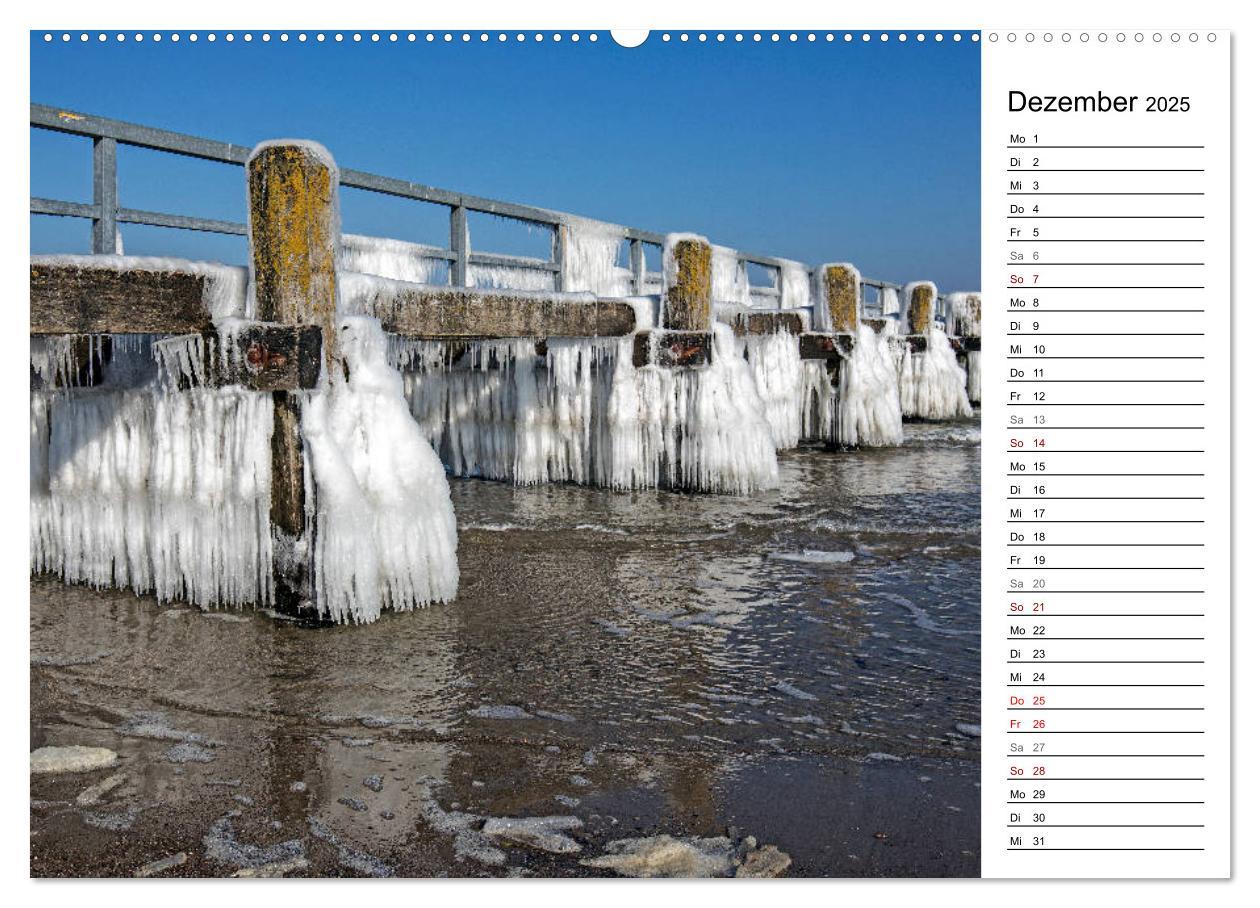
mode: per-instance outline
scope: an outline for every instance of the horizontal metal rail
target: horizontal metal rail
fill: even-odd
[[[32,127],[93,139],[93,200],[91,204],[35,197],[30,198],[31,214],[89,219],[93,224],[93,254],[114,253],[116,224],[126,223],[240,236],[249,234],[245,223],[119,207],[116,150],[118,144],[242,167],[248,160],[252,148],[34,103],[30,104],[30,123]],[[535,206],[491,199],[352,169],[339,170],[342,187],[444,206],[451,210],[451,247],[426,249],[421,256],[451,263],[451,284],[464,286],[472,266],[489,266],[554,273],[556,289],[562,289],[564,245],[559,239],[561,227],[592,220]],[[467,239],[467,212],[483,213],[553,229],[552,257],[545,259],[473,251]],[[640,294],[662,276],[646,269],[643,244],[663,248],[666,234],[604,222],[594,222],[630,244],[629,266],[633,294]],[[749,287],[751,296],[784,304],[783,259],[744,251],[735,252],[740,268],[755,264],[774,272],[774,285]],[[901,290],[901,285],[864,278],[864,286]]]

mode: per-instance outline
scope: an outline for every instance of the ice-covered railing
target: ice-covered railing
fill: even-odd
[[[343,168],[339,186],[446,207],[449,213],[448,245],[414,245],[409,252],[416,257],[417,270],[452,286],[531,290],[587,290],[612,296],[637,296],[662,292],[662,272],[649,267],[649,256],[660,258],[667,234],[588,219],[573,214],[428,186],[420,183]],[[248,235],[246,223],[125,207],[119,201],[117,148],[123,145],[243,167],[251,150],[247,147],[39,104],[30,104],[30,122],[33,127],[92,139],[93,196],[90,203],[38,197],[30,198],[31,214],[88,219],[92,224],[92,254],[119,253],[119,225],[135,224],[241,236]],[[746,303],[756,308],[790,309],[809,306],[808,293],[814,272],[804,263],[743,250],[725,249],[744,289],[733,298],[719,291],[718,303]],[[547,258],[501,254],[478,248],[469,223],[469,213],[485,214],[551,230],[551,255]],[[598,287],[576,285],[576,274],[589,274],[582,261],[582,241],[597,235],[616,243],[616,282],[604,282]],[[902,285],[867,278],[863,285],[871,290]],[[764,272],[768,279],[760,285],[747,279],[750,267]]]

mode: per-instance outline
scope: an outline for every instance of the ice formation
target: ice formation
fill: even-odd
[[[980,336],[980,297],[978,293],[968,292],[955,292],[946,295],[947,317],[947,325],[950,333],[957,336]]]
[[[349,376],[331,375],[329,388],[309,395],[302,406],[302,433],[308,447],[316,495],[316,529],[313,568],[320,607],[332,620],[374,621],[384,605],[402,610],[455,597],[458,584],[455,520],[443,467],[405,405],[401,378],[387,361],[387,340],[375,318],[345,317],[338,322],[338,345]]]
[[[803,438],[848,446],[894,446],[902,444],[902,415],[899,397],[897,362],[886,336],[860,323],[849,357],[837,368],[834,383],[831,370],[823,360],[803,360],[801,371],[800,417]]]
[[[440,255],[443,251],[435,247],[384,238],[342,234],[337,268],[341,270],[422,284],[445,284],[449,265]]]
[[[623,297],[631,295],[631,271],[616,264],[624,238],[624,231],[601,222],[574,218],[557,228],[562,232],[564,250],[560,289],[569,292],[585,291],[601,296]]]
[[[803,423],[804,368],[800,355],[799,336],[784,329],[769,335],[747,335],[743,340],[745,354],[759,396],[763,404],[776,449],[783,450],[796,447],[801,438]]]
[[[808,308],[811,304],[810,277],[809,269],[802,263],[789,260],[778,260],[779,268],[778,286],[781,294],[780,309],[793,309]]]
[[[813,275],[812,319],[814,325],[819,326],[814,330],[830,331],[835,330],[831,315],[827,289],[827,270],[836,267],[847,269],[853,273],[857,288],[857,313],[859,320],[864,316],[862,296],[863,288],[860,272],[854,264],[847,263],[832,263],[819,265]]]
[[[935,420],[941,420],[972,416],[972,411],[967,394],[967,375],[961,366],[946,334],[939,327],[931,326],[927,333],[927,349],[922,353],[914,353],[908,343],[904,346],[899,364],[901,409],[904,416]]]
[[[879,299],[880,311],[885,317],[894,316],[899,316],[901,307],[900,299],[896,289],[890,286],[883,286],[879,288]]]
[[[677,369],[632,365],[632,339],[549,339],[544,359],[538,355],[534,340],[475,341],[455,355],[445,345],[422,343],[399,345],[406,371],[405,386],[413,415],[452,473],[508,480],[521,484],[563,480],[618,489],[677,488],[745,494],[777,485],[778,471],[771,429],[751,373],[729,326],[716,325],[712,363],[696,369]]]
[[[714,245],[712,249],[711,271],[712,277],[712,299],[715,304],[720,303],[734,304],[745,306],[750,304],[750,291],[746,269],[740,266],[737,252],[732,248]]]
[[[981,302],[979,293],[972,292],[950,293],[946,298],[948,307],[948,322],[950,332],[960,337],[979,337],[981,333]],[[970,400],[977,403],[981,400],[981,359],[979,351],[969,351],[966,355],[967,393]]]
[[[204,606],[269,602],[271,542],[269,522],[271,397],[232,388],[195,388],[174,394],[162,388],[155,379],[147,385],[128,389],[109,385],[74,391],[32,390],[30,414],[30,568],[97,586],[124,586],[168,600],[179,597]],[[145,354],[121,352],[117,344],[114,361]]]
[[[843,445],[892,446],[901,444],[903,435],[897,364],[886,340],[867,325],[859,322],[853,349],[845,363],[842,386],[843,391],[839,409],[839,424],[836,440]]]
[[[471,287],[494,289],[507,289],[537,292],[554,290],[556,281],[554,272],[534,268],[516,267],[504,265],[469,264],[468,269],[468,282]]]

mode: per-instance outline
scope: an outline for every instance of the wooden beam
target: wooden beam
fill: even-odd
[[[737,336],[754,335],[769,335],[782,331],[797,335],[803,333],[803,325],[801,317],[795,313],[771,311],[763,312],[740,311],[719,316],[721,320],[730,325]]]
[[[260,323],[251,323],[227,336],[233,348],[225,354],[220,348],[223,338],[213,331],[204,334],[198,373],[205,379],[198,383],[187,376],[180,379],[180,390],[186,390],[195,386],[214,387],[237,385],[249,390],[266,392],[315,388],[318,383],[321,369],[322,330],[315,326],[282,326]],[[94,340],[88,335],[71,335],[71,360],[75,375],[68,376],[71,387],[91,387],[107,376],[114,354],[113,333]],[[31,369],[31,388],[46,388],[46,383]]]
[[[707,332],[645,331],[634,334],[632,363],[636,368],[652,365],[670,368],[703,366],[711,362],[712,334]]]
[[[30,268],[30,331],[32,335],[55,334],[180,334],[201,333],[212,330],[210,317],[203,303],[205,275],[173,270],[121,270],[107,268],[31,263]]]
[[[381,288],[365,301],[365,310],[380,319],[384,331],[408,337],[435,339],[467,339],[521,337],[613,337],[630,335],[635,330],[635,310],[629,304],[613,300],[598,300],[593,297],[569,300],[548,295],[472,289],[391,284]]]
[[[223,339],[220,335],[212,333],[205,336],[201,374],[207,377],[204,385],[212,387],[239,385],[249,390],[265,392],[307,390],[316,388],[320,380],[322,360],[322,329],[316,326],[289,326],[264,323],[253,323],[226,336],[233,349],[225,353],[218,348]]]
[[[851,334],[810,332],[801,334],[799,344],[799,351],[802,359],[818,359],[836,363],[847,358],[853,349],[854,339]]]

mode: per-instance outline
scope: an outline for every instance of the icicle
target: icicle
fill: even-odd
[[[901,408],[904,416],[935,420],[943,420],[971,416],[972,412],[967,393],[967,378],[945,333],[934,325],[927,333],[927,350],[922,353],[913,353],[908,343],[904,346],[899,367]]]
[[[453,474],[510,480],[518,484],[566,480],[619,489],[670,487],[746,494],[777,483],[774,441],[755,382],[728,326],[716,327],[713,363],[696,369],[637,368],[632,365],[633,339],[550,339],[545,361],[537,355],[533,340],[471,342],[455,364],[428,349],[407,352],[408,360],[422,369],[405,377],[404,384],[413,417]]]
[[[266,603],[270,598],[270,540],[269,519],[271,396],[231,389],[193,390],[165,395],[151,386],[135,390],[92,389],[70,394],[31,392],[31,569],[100,587],[119,586],[156,594],[163,601],[179,597],[203,606]]]
[[[967,395],[970,401],[977,404],[981,402],[981,391],[982,387],[981,374],[981,355],[979,351],[971,351],[966,354],[967,358],[966,372],[967,376]]]
[[[886,341],[867,325],[859,323],[854,347],[844,365],[843,390],[838,431],[835,440],[844,445],[889,446],[901,445],[903,439],[902,414],[900,403],[897,365]]]
[[[564,269],[561,275],[561,288],[567,292],[584,291],[607,297],[625,297],[631,294],[631,270],[617,266],[617,259],[624,240],[624,232],[607,224],[600,222],[574,218],[559,227],[563,234],[564,252],[563,261]]]
[[[740,267],[736,250],[728,247],[713,245],[711,262],[712,284],[712,297],[714,304],[733,304],[741,306],[751,306],[751,295],[746,270]]]
[[[75,362],[73,348],[74,336],[66,335],[32,336],[30,340],[30,367],[46,390],[58,387],[66,388],[76,383],[78,370]]]
[[[788,260],[777,260],[780,267],[779,278],[781,293],[780,309],[788,309],[809,308],[811,304],[809,270],[803,263]]]
[[[449,266],[443,255],[444,251],[436,247],[383,238],[343,233],[338,258],[338,269],[392,279],[424,284],[444,284]]]
[[[215,341],[196,334],[169,337],[152,342],[152,354],[157,363],[162,380],[172,392],[182,387],[200,387],[207,384],[210,377],[207,372],[207,364],[212,361],[213,351],[207,356],[207,343],[214,345]]]
[[[781,330],[771,335],[747,335],[744,340],[747,359],[772,432],[776,448],[782,450],[793,448],[799,443],[803,427],[802,410],[802,396],[804,392],[804,377],[798,335]]]

